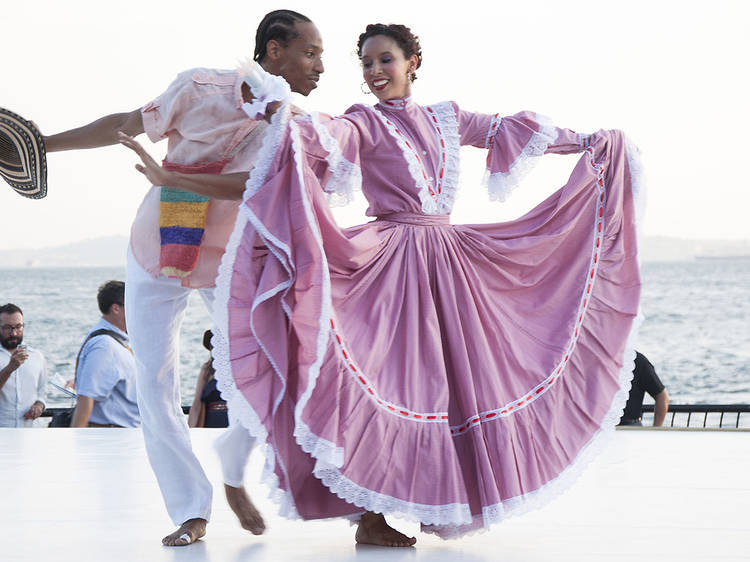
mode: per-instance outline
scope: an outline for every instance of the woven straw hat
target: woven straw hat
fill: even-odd
[[[36,126],[14,113],[4,108],[0,108],[0,176],[18,193],[25,197],[37,199],[45,197],[47,192],[47,171],[45,150],[43,138]]]

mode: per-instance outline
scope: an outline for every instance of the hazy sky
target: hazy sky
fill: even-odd
[[[642,149],[649,187],[645,234],[683,237],[750,239],[750,183],[746,172],[745,132],[750,130],[748,59],[750,52],[750,1],[581,1],[475,2],[274,2],[134,0],[126,3],[76,0],[35,2],[4,2],[0,17],[5,52],[0,77],[0,104],[36,122],[46,135],[81,125],[107,114],[136,109],[161,93],[179,71],[198,66],[230,68],[252,52],[257,24],[266,12],[280,8],[296,9],[314,19],[324,38],[326,72],[310,98],[297,100],[304,108],[336,114],[357,102],[374,102],[360,90],[362,78],[355,52],[356,37],[368,22],[406,23],[420,36],[425,59],[413,92],[420,104],[452,99],[466,109],[505,114],[530,109],[550,116],[555,124],[586,132],[602,128],[623,128]],[[134,156],[120,146],[48,155],[49,195],[43,200],[26,200],[0,184],[1,249],[55,245],[106,235],[126,234],[148,184],[133,168]],[[456,222],[505,220],[519,215],[563,183],[575,160],[552,155],[507,204],[489,204],[480,184],[484,154],[467,148],[462,153],[461,193],[453,216]],[[361,222],[362,204],[336,215],[347,224]],[[153,155],[162,157],[166,142],[152,145],[142,138]]]

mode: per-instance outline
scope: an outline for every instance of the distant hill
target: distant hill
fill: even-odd
[[[697,240],[655,236],[651,237],[647,236],[642,240],[641,255],[643,261],[683,261],[704,258],[750,258],[750,240]]]
[[[82,267],[125,266],[128,236],[110,236],[93,239],[89,239],[65,245],[38,249],[0,250],[0,267],[7,268],[38,267]],[[750,240],[695,240],[666,237],[647,237],[643,241],[641,251],[643,261],[681,261],[705,258],[725,258],[750,257]]]
[[[41,267],[88,267],[125,266],[128,243],[128,236],[109,236],[105,237],[84,240],[60,246],[35,249],[0,250],[0,266],[6,268]]]

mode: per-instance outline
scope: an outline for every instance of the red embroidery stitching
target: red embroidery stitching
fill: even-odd
[[[400,131],[387,117],[383,116],[387,125],[392,128],[401,138],[414,155],[421,168],[422,174],[429,192],[435,200],[437,197],[436,193],[432,186],[427,174],[424,163],[418,153]],[[437,193],[440,193],[442,186],[442,182],[439,182]],[[443,147],[443,162],[445,159],[444,143],[441,143]]]
[[[461,426],[450,426],[451,435],[456,436],[463,433],[485,421],[511,415],[513,411],[517,411],[526,407],[541,396],[555,384],[568,362],[575,347],[589,302],[588,296],[591,292],[598,266],[598,258],[604,219],[603,210],[606,197],[603,178],[604,172],[602,166],[593,160],[593,147],[586,147],[585,152],[589,154],[592,166],[597,172],[597,180],[596,184],[601,192],[597,202],[596,225],[596,235],[592,250],[591,269],[585,292],[582,294],[580,308],[573,335],[568,344],[564,358],[550,376],[529,392],[525,398],[514,400],[502,407],[468,417]],[[362,388],[370,394],[378,404],[393,412],[410,419],[436,421],[448,421],[448,416],[443,413],[418,413],[396,407],[381,399],[367,379],[359,371],[344,346],[342,337],[338,334],[333,318],[330,325],[341,355],[345,358],[344,365],[348,368]],[[420,164],[421,159],[416,155]],[[411,148],[410,143],[405,143]]]
[[[368,393],[377,404],[391,412],[405,418],[442,423],[449,419],[443,412],[433,413],[424,413],[414,412],[389,403],[380,398],[373,386],[362,372],[355,364],[350,352],[344,346],[343,339],[337,331],[336,323],[331,317],[330,322],[331,330],[339,352],[345,360],[342,362],[349,372],[359,385],[363,389]]]
[[[597,200],[594,244],[592,244],[591,270],[587,277],[586,289],[581,298],[580,308],[573,335],[568,344],[564,358],[549,377],[532,390],[524,399],[513,401],[495,410],[480,413],[466,419],[462,425],[456,426],[451,426],[451,435],[456,436],[462,434],[486,421],[496,418],[509,416],[513,412],[527,407],[546,392],[558,379],[569,360],[575,347],[586,312],[590,303],[588,296],[591,292],[598,266],[599,249],[601,244],[601,234],[603,227],[604,216],[603,212],[606,195],[603,178],[605,169],[594,161],[594,153],[593,148],[589,146],[584,150],[589,156],[591,165],[597,172],[596,186],[601,193]]]

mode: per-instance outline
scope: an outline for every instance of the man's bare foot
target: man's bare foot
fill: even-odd
[[[183,546],[191,544],[205,535],[207,520],[200,518],[195,518],[186,521],[174,532],[166,536],[162,540],[162,544],[166,546]]]
[[[361,518],[355,536],[356,542],[360,544],[367,544],[392,547],[407,547],[412,546],[417,542],[415,537],[410,538],[389,526],[385,520],[384,515],[371,512],[366,512]]]
[[[224,484],[225,494],[230,507],[237,517],[242,527],[255,535],[261,535],[265,530],[265,524],[262,517],[257,509],[254,505],[243,487],[234,487]]]

